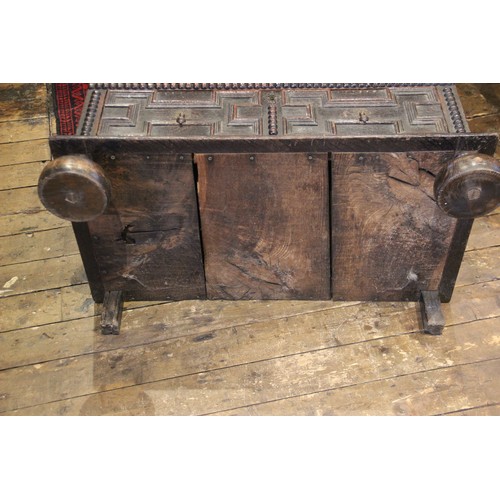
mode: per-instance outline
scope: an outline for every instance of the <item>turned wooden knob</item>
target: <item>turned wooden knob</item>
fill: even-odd
[[[485,215],[495,209],[500,203],[500,163],[492,157],[482,154],[472,153],[457,157],[441,170],[435,179],[434,188],[435,198],[439,207],[449,215],[458,218],[473,218]]]
[[[110,197],[110,186],[104,172],[100,166],[83,155],[71,155],[60,157],[48,163],[44,168],[40,176],[38,186],[38,194],[44,206],[52,213],[61,218],[75,222],[83,222],[92,220],[102,214],[107,208]]]

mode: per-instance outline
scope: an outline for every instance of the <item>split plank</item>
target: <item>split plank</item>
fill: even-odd
[[[500,358],[477,363],[441,368],[388,379],[285,399],[257,405],[248,406],[225,412],[216,413],[215,415],[266,416],[290,415],[303,416],[373,416],[396,415],[433,415],[441,413],[458,411],[462,409],[498,401],[500,397]]]
[[[0,166],[4,166],[39,161],[45,161],[50,159],[50,151],[47,139],[39,139],[37,140],[30,140],[21,142],[0,144]]]
[[[39,232],[21,234],[10,236],[0,237],[0,245],[2,249],[0,256],[0,266],[10,265],[71,255],[78,253],[78,249],[75,237],[71,226],[62,228]]]
[[[136,318],[126,335],[136,342],[146,323],[151,326],[142,341],[148,343],[132,346],[129,338],[127,348],[117,348],[126,341],[123,334],[110,340],[91,332],[97,328],[94,318],[34,329],[12,336],[7,334],[0,336],[7,341],[0,350],[3,386],[12,390],[11,395],[4,398],[6,404],[12,404],[11,409],[48,402],[39,398],[61,399],[89,393],[151,382],[156,380],[189,375],[193,373],[259,362],[269,359],[321,351],[338,346],[361,344],[390,335],[420,331],[420,322],[412,304],[365,303],[348,307],[319,311],[313,314],[282,318],[245,325],[234,326],[220,330],[211,329],[195,332],[191,329],[166,328],[151,317],[152,308],[130,311],[128,315]],[[458,321],[462,324],[480,318],[481,312],[491,316],[491,308],[479,309],[467,303],[470,297],[464,294],[461,306],[457,305],[451,321]],[[68,343],[73,349],[74,331],[78,331],[80,337],[86,336],[88,354],[40,362],[46,357],[61,355]],[[500,286],[494,282],[478,303],[496,300]],[[31,379],[34,386],[32,393],[28,392],[24,383],[17,386],[12,382]],[[164,340],[159,342],[151,338],[157,324],[161,329]],[[51,391],[45,395],[38,387],[37,377],[42,377],[40,384],[49,384]],[[31,362],[26,356],[31,356],[35,364],[28,366],[19,366]],[[99,381],[99,389],[90,383],[90,379]],[[82,328],[82,322],[87,322],[87,329]],[[80,346],[79,354],[86,350]],[[357,365],[364,365],[359,359]],[[6,369],[16,365],[21,367]]]
[[[331,198],[332,228],[331,232],[332,250],[332,286],[333,298],[337,300],[419,300],[421,290],[438,290],[456,226],[456,220],[448,216],[438,208],[433,197],[434,174],[440,170],[441,166],[454,153],[446,152],[415,152],[410,155],[403,153],[338,153],[333,155],[332,164]]]
[[[217,352],[214,360],[202,355],[193,361],[196,342],[189,342],[190,354],[179,357],[174,345],[167,345],[152,358],[146,345],[141,353],[140,371],[135,371],[129,364],[134,358],[130,350],[120,353],[103,353],[95,357],[83,356],[1,372],[0,381],[3,393],[0,397],[0,411],[6,412],[17,409],[13,414],[109,415],[113,414],[188,415],[206,414],[298,396],[458,365],[470,364],[500,358],[500,344],[498,336],[492,337],[491,332],[500,330],[500,317],[446,327],[444,337],[421,335],[398,335],[350,344],[339,345],[333,340],[332,347],[259,361],[220,368],[226,358],[238,356],[239,352]],[[245,338],[232,344],[241,349],[253,351],[251,339]],[[195,364],[198,372],[180,377],[184,363]],[[147,383],[150,376],[164,376],[170,372],[170,378]],[[130,383],[128,387],[118,388],[126,379]],[[143,358],[155,363],[142,363]],[[305,336],[302,330],[297,337]]]

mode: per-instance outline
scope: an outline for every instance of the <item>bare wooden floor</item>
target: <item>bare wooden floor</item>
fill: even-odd
[[[44,85],[0,85],[0,413],[4,415],[439,415],[500,415],[500,210],[475,222],[452,302],[443,306],[447,326],[441,338],[421,334],[418,305],[411,303],[348,303],[287,301],[231,302],[189,301],[174,303],[127,303],[119,336],[101,336],[97,329],[99,308],[92,302],[70,224],[51,215],[42,208],[36,192],[37,177],[50,154],[47,140],[50,126]],[[472,131],[500,131],[500,86],[463,85],[459,86]]]

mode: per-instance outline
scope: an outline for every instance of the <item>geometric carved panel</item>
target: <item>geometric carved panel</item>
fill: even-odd
[[[290,134],[311,135],[363,135],[449,132],[440,100],[434,87],[414,88],[345,90],[341,89],[307,90],[284,90],[282,94],[283,132],[286,136]]]
[[[229,135],[263,135],[263,113],[259,91],[210,91],[202,92],[155,90],[142,92],[132,91],[108,91],[99,128],[99,135],[136,136],[206,136]]]
[[[457,126],[451,113],[449,96],[436,86],[401,86],[373,88],[303,88],[197,89],[141,88],[136,90],[124,88],[102,90],[87,111],[87,115],[97,116],[92,135],[119,137],[199,137],[312,136],[350,136],[454,133]]]

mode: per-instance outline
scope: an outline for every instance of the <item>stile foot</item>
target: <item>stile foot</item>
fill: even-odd
[[[445,324],[445,320],[442,311],[438,291],[421,291],[421,312],[424,330],[424,332],[434,335],[438,335],[442,334]]]
[[[106,335],[110,334],[119,335],[123,305],[122,292],[120,291],[110,291],[105,293],[103,305],[103,310],[101,318],[101,333]]]

